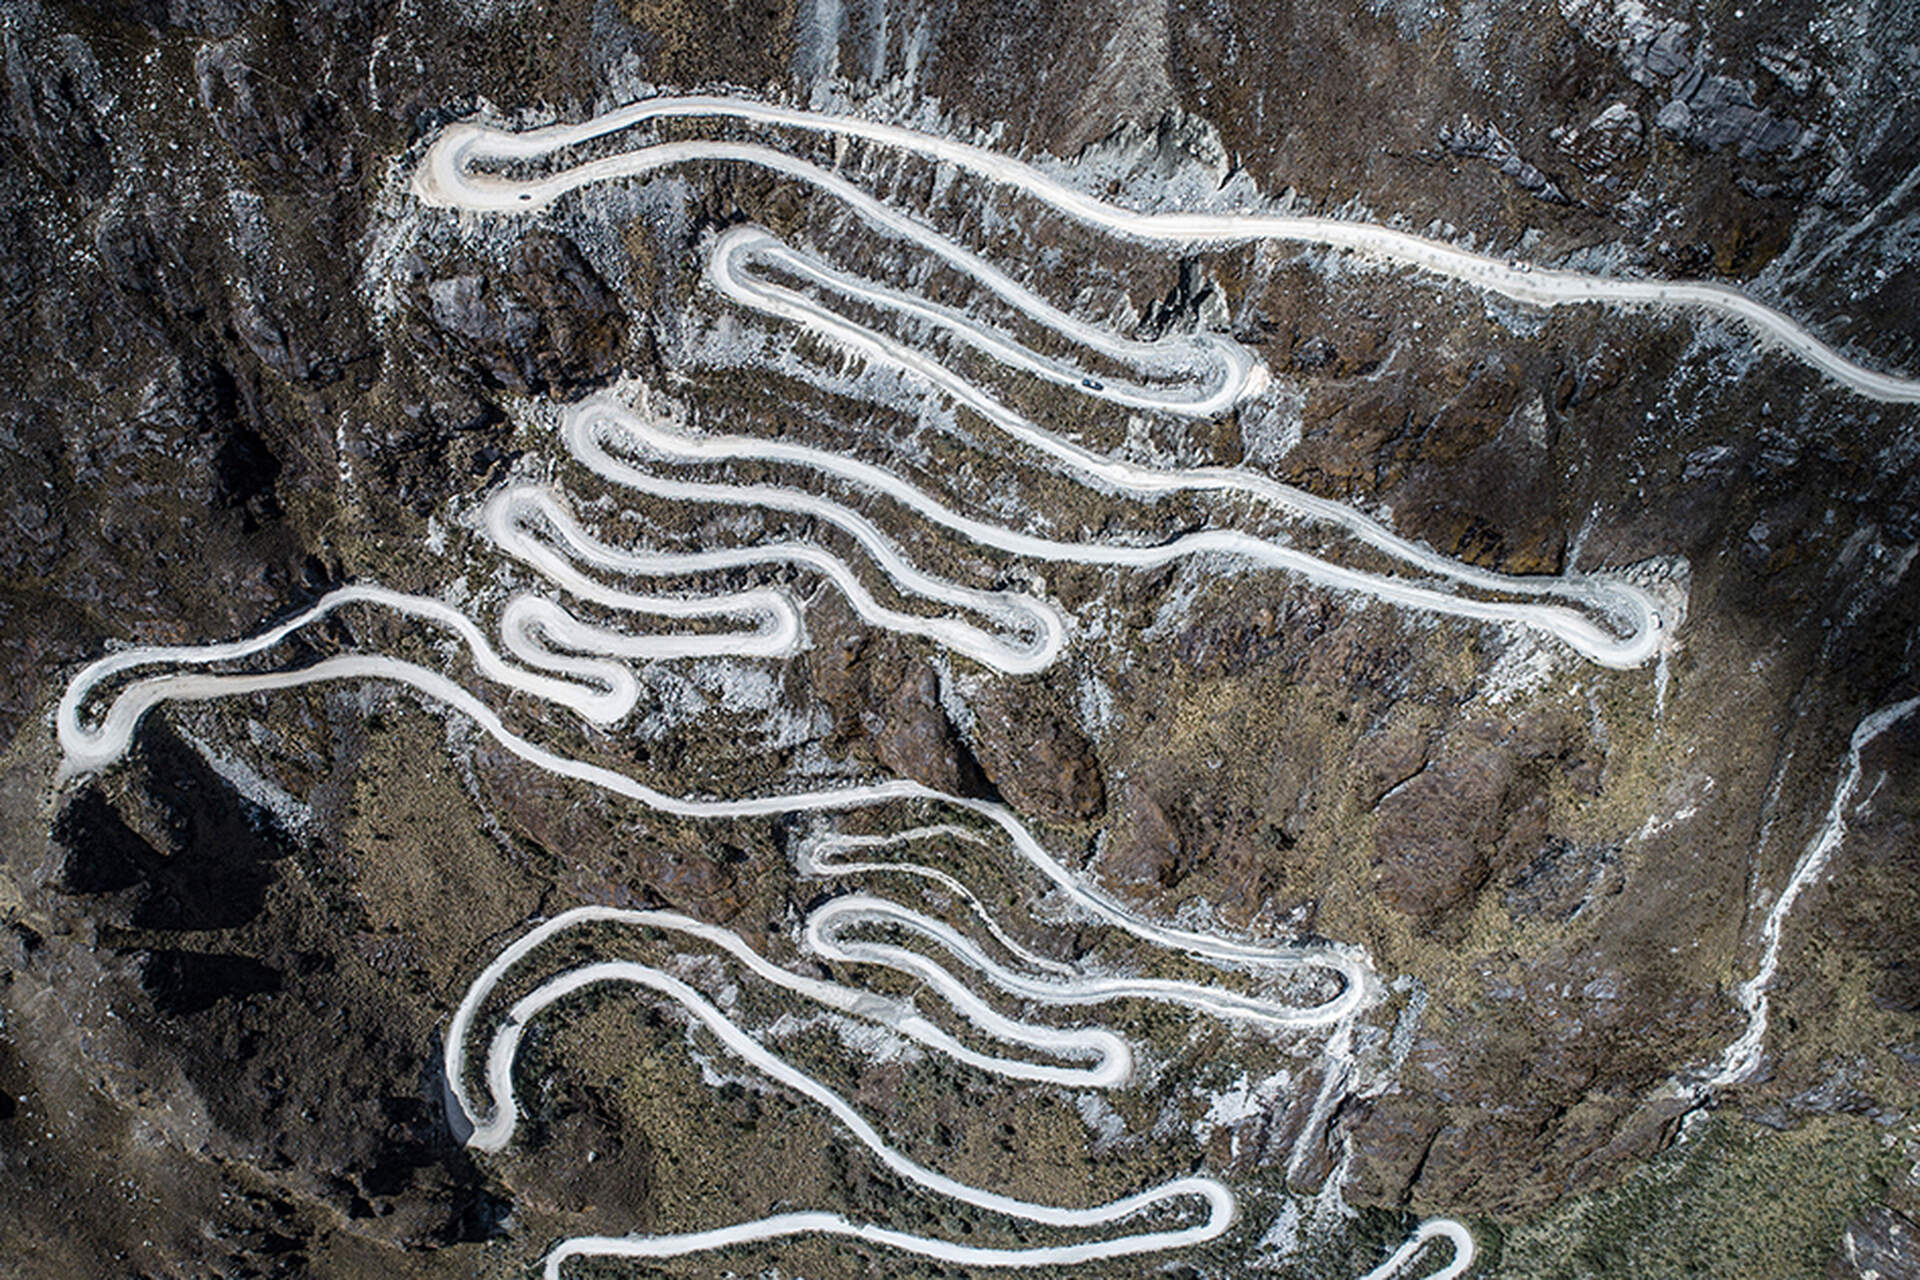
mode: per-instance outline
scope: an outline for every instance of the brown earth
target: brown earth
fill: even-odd
[[[1896,7],[1852,38],[1826,3],[1666,8],[1637,36],[1606,8],[1331,4],[846,6],[837,38],[800,5],[21,0],[0,14],[0,295],[14,340],[0,351],[0,918],[0,1243],[17,1275],[520,1275],[564,1233],[719,1223],[789,1197],[933,1231],[974,1225],[899,1189],[809,1110],[747,1088],[709,1092],[678,1025],[600,1005],[562,1021],[526,1148],[498,1162],[470,1158],[448,1129],[436,1040],[463,985],[528,918],[584,901],[663,904],[730,925],[785,962],[805,904],[782,823],[686,824],[627,810],[486,750],[448,751],[449,725],[411,698],[341,688],[154,715],[123,767],[60,781],[48,714],[67,678],[112,642],[187,643],[245,635],[343,580],[486,591],[493,564],[454,520],[516,466],[559,455],[522,405],[638,375],[718,430],[784,434],[887,462],[967,510],[991,500],[1062,536],[1146,536],[1267,515],[1184,500],[1130,507],[1030,466],[964,414],[948,435],[901,409],[726,365],[705,339],[720,306],[696,281],[700,235],[751,219],[898,283],[915,265],[803,191],[711,165],[636,197],[619,228],[567,201],[541,226],[418,213],[403,194],[405,163],[437,126],[487,103],[578,118],[645,83],[806,99],[829,82],[886,117],[923,105],[1021,155],[1086,156],[1111,176],[1212,187],[1234,173],[1311,211],[1363,213],[1530,260],[1744,281],[1879,369],[1920,368],[1920,265],[1912,261],[1916,14]],[[1048,592],[1106,629],[1045,676],[1006,679],[865,627],[808,581],[810,649],[774,674],[801,732],[781,738],[748,713],[677,713],[570,744],[673,792],[766,793],[792,786],[806,759],[1006,800],[1084,872],[1145,912],[1210,911],[1233,928],[1363,945],[1396,988],[1370,1024],[1408,1037],[1392,1079],[1352,1088],[1293,1178],[1310,1192],[1351,1146],[1347,1199],[1369,1211],[1307,1273],[1358,1274],[1410,1212],[1471,1215],[1492,1275],[1898,1275],[1913,1267],[1920,1098],[1920,720],[1869,750],[1849,838],[1788,923],[1764,1064],[1686,1141],[1676,1089],[1741,1030],[1732,990],[1758,964],[1760,919],[1825,812],[1854,723],[1914,689],[1915,411],[1863,403],[1733,330],[1652,314],[1520,311],[1418,278],[1284,245],[1169,256],[1106,240],[960,181],[936,201],[930,167],[854,147],[847,171],[1022,271],[1048,296],[1141,333],[1215,321],[1258,350],[1298,406],[1299,442],[1280,450],[1251,408],[1219,423],[1144,422],[1137,440],[1197,464],[1238,461],[1375,512],[1444,553],[1517,574],[1685,560],[1688,621],[1661,671],[1601,672],[1525,640],[1211,562],[1133,575],[1049,565]],[[1042,1199],[1114,1195],[1192,1165],[1180,1141],[1093,1149],[1069,1100],[1003,1096],[930,1066],[869,1068],[840,1083],[946,1169]],[[1277,1197],[1321,1079],[1313,1057],[1139,1016],[1169,1072],[1290,1061],[1295,1088],[1246,1131],[1219,1129],[1205,1159]],[[1105,447],[1136,446],[1118,417],[984,370],[1013,404]],[[931,570],[998,587],[1010,569],[865,504]],[[811,1243],[778,1260],[811,1276],[924,1273],[901,1260]],[[715,514],[643,509],[628,535],[688,546],[719,535]],[[1172,1089],[1115,1101],[1134,1135],[1195,1109]],[[295,802],[279,810],[244,796],[213,761],[239,760]],[[356,614],[287,661],[384,632]],[[1112,941],[1033,926],[1034,946],[1074,955]],[[1302,544],[1371,568],[1364,552],[1302,528]],[[1230,1250],[1192,1260],[1208,1276],[1242,1265]],[[793,1047],[833,1071],[831,1037]]]

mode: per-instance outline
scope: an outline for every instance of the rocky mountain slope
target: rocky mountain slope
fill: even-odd
[[[1152,540],[1222,519],[1199,499],[1122,508],[1016,460],[959,410],[716,298],[700,266],[717,231],[752,222],[890,282],[985,305],[798,183],[716,163],[564,199],[540,217],[482,218],[421,205],[409,177],[448,121],[570,122],[651,92],[712,89],[984,141],[1142,210],[1229,201],[1388,223],[1540,267],[1737,283],[1870,368],[1920,375],[1920,9],[1909,3],[1457,3],[889,4],[882,0],[362,0],[277,6],[240,0],[5,3],[0,284],[13,341],[0,348],[0,797],[0,1235],[20,1275],[525,1275],[558,1236],[723,1222],[787,1199],[883,1216],[899,1192],[789,1098],[710,1080],[675,1024],[594,1006],[556,1031],[533,1139],[501,1159],[469,1154],[450,1128],[439,1042],[464,984],[528,919],[584,902],[665,905],[778,946],[817,888],[794,881],[789,825],[660,818],[535,772],[410,696],[349,684],[155,712],[121,767],[62,777],[52,709],[79,667],[119,643],[190,644],[249,635],[347,581],[497,604],[506,586],[474,515],[507,480],[566,472],[557,407],[607,387],[644,385],[703,429],[795,439],[903,468],[957,504],[1076,535]],[[1767,913],[1829,816],[1862,718],[1917,693],[1920,410],[1865,400],[1721,319],[1584,306],[1539,310],[1332,251],[1275,243],[1172,254],[1106,237],[882,147],[814,142],[810,153],[958,237],[1064,308],[1136,337],[1219,331],[1259,354],[1275,387],[1216,420],[1121,414],[1056,386],[994,384],[1036,421],[1150,462],[1246,466],[1373,514],[1445,555],[1511,574],[1630,569],[1685,613],[1658,665],[1606,671],[1527,633],[1417,614],[1227,561],[1137,571],[1046,566],[1081,638],[1061,667],[1012,677],[866,625],[830,591],[809,599],[806,649],[756,672],[663,663],[645,675],[640,722],[596,747],[662,791],[770,795],[809,779],[896,776],[1005,802],[1086,875],[1144,914],[1362,946],[1391,987],[1358,1032],[1372,1077],[1328,1082],[1312,1055],[1287,1058],[1290,1087],[1217,1121],[1201,1093],[1161,1104],[1275,1219],[1331,1186],[1349,1207],[1262,1261],[1278,1275],[1361,1275],[1423,1215],[1467,1220],[1486,1276],[1905,1276],[1920,1260],[1920,715],[1863,745],[1843,839],[1783,924],[1760,1067],[1720,1088],[1704,1084],[1749,1023],[1738,990],[1763,964]],[[878,1069],[850,1084],[961,1175],[1086,1197],[1122,1190],[1069,1102],[972,1097]],[[1280,1052],[1229,1032],[1154,1044],[1219,1097],[1246,1063],[1279,1071]],[[934,1266],[815,1241],[741,1264],[807,1276],[934,1274]],[[729,514],[648,506],[633,527],[678,548],[736,536]],[[414,641],[394,622],[354,614],[288,657]],[[1187,1167],[1155,1138],[1115,1155],[1164,1177]],[[1182,1260],[1200,1275],[1235,1274],[1225,1253]]]

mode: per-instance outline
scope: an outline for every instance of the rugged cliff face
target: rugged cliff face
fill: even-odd
[[[801,441],[892,466],[962,508],[1064,537],[1148,541],[1221,522],[1223,507],[1190,497],[1128,506],[1019,461],[961,410],[718,298],[700,276],[714,234],[748,222],[964,310],[984,303],[799,183],[709,161],[504,219],[423,207],[408,182],[427,142],[449,120],[572,121],[652,91],[712,89],[900,122],[1049,164],[1084,188],[1147,211],[1226,201],[1378,221],[1540,266],[1737,283],[1872,369],[1920,374],[1920,11],[1909,4],[1330,4],[718,3],[710,1],[12,4],[4,9],[0,284],[13,341],[0,348],[0,856],[0,1236],[20,1275],[521,1275],[561,1235],[723,1223],[788,1202],[883,1217],[899,1193],[817,1115],[688,1057],[679,1025],[596,1005],[531,1049],[533,1137],[506,1157],[474,1159],[450,1128],[438,1044],[461,989],[525,920],[583,902],[664,904],[780,947],[818,888],[794,880],[789,824],[664,819],[529,769],[411,696],[346,685],[160,710],[119,768],[62,777],[51,711],[74,673],[117,642],[188,644],[247,635],[346,581],[497,603],[509,582],[477,534],[478,505],[507,480],[564,469],[554,407],[610,386],[645,386],[703,429]],[[807,779],[894,776],[1005,802],[1083,874],[1146,915],[1363,946],[1390,986],[1359,1028],[1365,1071],[1328,1083],[1311,1055],[1291,1061],[1288,1088],[1217,1121],[1199,1096],[1154,1103],[1273,1205],[1332,1186],[1362,1212],[1323,1229],[1279,1274],[1358,1275],[1414,1213],[1467,1217],[1489,1276],[1920,1274],[1920,714],[1860,747],[1858,786],[1837,801],[1856,724],[1915,692],[1920,412],[1862,398],[1726,321],[1674,311],[1530,307],[1337,252],[1276,243],[1173,253],[1105,236],[881,146],[796,144],[977,250],[1062,307],[1138,338],[1213,330],[1257,352],[1275,386],[1213,421],[1127,414],[1047,384],[997,388],[1046,427],[1150,463],[1245,466],[1376,515],[1442,554],[1512,575],[1627,570],[1685,618],[1657,665],[1607,671],[1526,632],[1419,614],[1222,559],[1138,571],[1047,565],[1046,589],[1080,627],[1061,666],[1011,677],[867,625],[829,591],[810,599],[805,650],[756,674],[662,664],[646,673],[639,722],[589,745],[661,791],[724,796],[789,792]],[[957,1175],[1075,1201],[1122,1193],[1070,1101],[977,1097],[880,1066],[846,1084]],[[1702,1087],[1751,1021],[1738,991],[1768,957],[1767,916],[1837,807],[1846,833],[1781,925],[1760,1067],[1723,1087]],[[1162,1029],[1154,1051],[1224,1088],[1271,1047]],[[628,533],[682,549],[738,536],[738,513],[643,505]],[[934,1270],[814,1242],[742,1265],[816,1277]],[[353,614],[299,641],[282,666],[367,644],[432,654],[394,621]],[[1162,1177],[1190,1166],[1146,1141],[1116,1149]],[[997,590],[1000,565],[956,556],[952,567]],[[810,537],[804,518],[770,515],[753,532]],[[748,136],[688,122],[674,136]]]

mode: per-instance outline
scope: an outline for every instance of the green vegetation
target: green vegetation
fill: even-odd
[[[1738,1119],[1710,1114],[1686,1138],[1608,1191],[1567,1201],[1547,1217],[1507,1233],[1489,1274],[1513,1280],[1584,1280],[1602,1277],[1710,1277],[1714,1280],[1812,1280],[1823,1275],[1849,1219],[1885,1195],[1889,1183],[1906,1175],[1899,1150],[1883,1144],[1883,1132],[1869,1122],[1849,1117],[1821,1118],[1785,1134]]]

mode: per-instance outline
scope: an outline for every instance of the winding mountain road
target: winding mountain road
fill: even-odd
[[[469,1146],[495,1151],[511,1139],[517,1119],[511,1065],[528,1021],[587,987],[624,983],[671,998],[757,1071],[822,1106],[881,1161],[922,1188],[990,1212],[1057,1227],[1092,1230],[1177,1201],[1199,1199],[1208,1207],[1203,1223],[1021,1250],[985,1247],[902,1232],[824,1212],[784,1214],[692,1234],[567,1239],[547,1256],[547,1275],[557,1278],[566,1259],[583,1256],[668,1257],[810,1232],[843,1235],[958,1264],[1013,1267],[1063,1265],[1186,1247],[1215,1238],[1232,1226],[1238,1205],[1230,1190],[1213,1179],[1189,1176],[1092,1209],[1041,1205],[963,1184],[904,1157],[841,1097],[765,1049],[685,982],[657,968],[629,961],[596,961],[553,977],[514,1003],[491,1036],[485,1062],[489,1106],[477,1103],[467,1086],[467,1045],[486,1000],[505,975],[557,934],[587,923],[618,923],[671,931],[724,951],[757,977],[829,1008],[880,1023],[968,1066],[1015,1080],[1084,1088],[1112,1087],[1128,1079],[1133,1055],[1123,1040],[1105,1029],[1060,1029],[1004,1017],[924,952],[848,936],[877,925],[918,935],[1020,1001],[1054,1008],[1144,999],[1256,1026],[1303,1028],[1342,1026],[1379,990],[1370,966],[1358,951],[1332,946],[1271,947],[1190,931],[1140,918],[1071,874],[1006,807],[900,780],[774,797],[724,801],[670,796],[604,766],[560,755],[512,731],[491,707],[447,676],[394,656],[362,653],[337,655],[291,670],[242,673],[194,670],[259,655],[350,604],[443,624],[469,648],[474,667],[496,684],[557,703],[588,719],[608,713],[608,692],[519,668],[493,651],[470,621],[435,601],[380,589],[345,587],[257,638],[236,643],[130,649],[93,663],[71,682],[56,715],[68,772],[99,771],[125,755],[143,715],[160,705],[367,680],[402,684],[457,712],[521,761],[664,812],[703,819],[817,813],[919,801],[982,817],[1083,916],[1222,969],[1281,976],[1322,969],[1339,985],[1336,996],[1305,1008],[1196,982],[1084,974],[1056,963],[1029,975],[1002,964],[946,923],[871,895],[842,895],[819,906],[808,919],[804,940],[817,956],[843,964],[884,966],[912,976],[985,1034],[1045,1056],[1093,1057],[1090,1068],[1002,1057],[974,1051],[904,1002],[788,972],[764,960],[732,932],[674,913],[582,907],[536,927],[503,950],[473,982],[449,1026],[444,1062],[448,1084],[467,1124]],[[1469,1241],[1437,1278],[1457,1276],[1472,1256]],[[576,659],[578,672],[599,683],[605,659]],[[94,719],[87,711],[111,687],[105,711]],[[163,674],[128,678],[156,665]]]
[[[1265,1031],[1326,1030],[1326,1074],[1311,1130],[1352,1075],[1355,1020],[1382,985],[1360,949],[1330,944],[1279,946],[1179,927],[1138,914],[1073,872],[1006,806],[897,779],[741,799],[674,795],[527,737],[456,677],[392,652],[342,652],[293,669],[243,670],[343,608],[381,611],[459,642],[464,668],[513,697],[571,713],[595,735],[632,715],[641,689],[633,664],[697,658],[784,659],[806,644],[802,604],[786,589],[639,591],[608,580],[698,578],[773,565],[801,569],[834,586],[866,625],[922,638],[1003,674],[1040,672],[1063,654],[1075,625],[1042,591],[978,590],[917,568],[871,517],[801,488],[669,477],[661,467],[742,462],[794,469],[850,486],[968,543],[1031,561],[1143,569],[1200,554],[1224,554],[1399,607],[1547,634],[1602,667],[1635,668],[1660,655],[1671,625],[1653,592],[1614,574],[1509,577],[1439,555],[1360,512],[1239,468],[1157,469],[1103,454],[1036,424],[928,352],[833,309],[825,299],[896,316],[1018,373],[1129,410],[1213,418],[1268,389],[1268,369],[1244,346],[1213,333],[1136,342],[1062,311],[985,258],[827,169],[768,144],[725,140],[653,142],[567,164],[567,150],[665,119],[705,119],[863,139],[970,173],[1104,233],[1170,250],[1270,240],[1323,246],[1422,271],[1531,306],[1594,304],[1701,310],[1733,318],[1854,394],[1889,403],[1920,403],[1920,380],[1864,368],[1779,311],[1725,285],[1632,280],[1528,267],[1365,222],[1256,213],[1138,213],[1093,196],[1009,155],[892,125],[726,97],[652,98],[581,123],[515,132],[465,122],[444,128],[413,173],[414,191],[426,204],[484,214],[528,214],[585,185],[713,161],[754,165],[814,187],[878,230],[943,260],[1026,319],[1106,364],[1049,356],[959,310],[844,272],[754,226],[735,227],[712,239],[705,276],[721,297],[932,386],[1049,466],[1100,492],[1149,502],[1176,492],[1239,496],[1329,528],[1404,565],[1410,576],[1364,572],[1237,529],[1206,529],[1147,546],[1054,540],[959,513],[883,468],[797,443],[690,432],[667,415],[600,396],[565,411],[559,439],[575,462],[614,488],[666,503],[744,506],[786,512],[837,529],[901,594],[965,616],[926,616],[878,600],[843,556],[804,541],[676,553],[617,547],[592,532],[552,486],[518,482],[495,491],[479,514],[486,538],[549,588],[618,617],[619,625],[586,621],[545,596],[522,591],[501,604],[497,650],[476,622],[447,602],[370,585],[346,586],[254,637],[220,644],[129,647],[90,664],[70,681],[55,714],[65,776],[108,769],[128,751],[142,717],[160,705],[302,689],[336,681],[400,684],[463,717],[524,764],[668,815],[724,820],[905,809],[936,810],[939,820],[873,837],[816,832],[795,853],[802,877],[895,876],[936,886],[983,927],[991,946],[950,921],[857,889],[816,902],[794,935],[797,947],[836,974],[891,969],[973,1029],[971,1044],[911,1001],[783,968],[731,931],[675,912],[582,906],[535,925],[507,944],[470,984],[449,1023],[442,1067],[470,1147],[499,1152],[517,1132],[514,1062],[528,1026],[588,988],[623,987],[671,1002],[744,1065],[815,1106],[909,1185],[988,1214],[1078,1235],[1074,1240],[1010,1248],[917,1234],[824,1211],[785,1212],[703,1231],[565,1239],[544,1260],[551,1280],[575,1257],[669,1258],[811,1234],[838,1236],[966,1267],[1067,1266],[1189,1248],[1229,1233],[1241,1209],[1226,1183],[1196,1173],[1091,1207],[1043,1204],[957,1180],[905,1154],[848,1100],[776,1054],[685,978],[641,960],[603,957],[542,978],[540,967],[576,930],[629,931],[648,946],[710,957],[837,1016],[870,1022],[975,1071],[1024,1084],[1075,1090],[1126,1088],[1136,1051],[1117,1030],[1002,1014],[976,985],[1031,1010],[1065,1011],[1138,1000]],[[936,839],[1011,855],[1049,885],[1052,909],[1216,972],[1217,981],[1163,979],[1044,957],[1021,943],[958,876],[907,860],[839,857]],[[1914,698],[1862,721],[1826,817],[1763,924],[1761,966],[1738,994],[1750,1022],[1705,1088],[1743,1080],[1757,1065],[1786,914],[1841,841],[1865,746],[1920,706]],[[1455,1280],[1473,1265],[1475,1240],[1460,1222],[1433,1218],[1362,1280],[1402,1276],[1439,1243],[1451,1252],[1428,1280]],[[731,629],[657,633],[633,620],[732,621]],[[1294,1004],[1267,992],[1303,976],[1317,1003]],[[470,1052],[485,1039],[478,1093]]]
[[[617,547],[591,531],[553,487],[519,482],[496,491],[481,512],[485,535],[548,587],[620,618],[618,626],[586,621],[539,594],[504,601],[497,651],[468,616],[441,601],[370,586],[348,586],[259,636],[226,644],[133,648],[93,663],[70,683],[56,716],[68,773],[107,768],[125,752],[141,717],[154,706],[348,681],[401,683],[465,717],[524,763],[665,813],[697,818],[779,817],[917,805],[956,819],[879,836],[820,835],[797,856],[802,876],[894,875],[938,885],[983,927],[991,946],[950,921],[857,889],[818,902],[796,932],[798,946],[838,974],[889,968],[1007,1053],[969,1044],[911,1002],[788,970],[758,954],[733,932],[673,913],[581,908],[529,929],[477,976],[450,1024],[443,1065],[476,1150],[500,1150],[516,1131],[513,1062],[527,1025],[586,988],[622,985],[674,1003],[746,1066],[825,1111],[883,1164],[925,1192],[1086,1239],[1009,1249],[910,1233],[824,1211],[785,1213],[694,1233],[568,1239],[546,1256],[549,1277],[574,1257],[665,1258],[812,1233],[843,1236],[958,1265],[1021,1267],[1074,1264],[1196,1246],[1232,1230],[1239,1204],[1225,1183],[1199,1175],[1173,1179],[1100,1206],[1053,1206],[966,1184],[908,1157],[845,1099],[778,1056],[679,975],[632,959],[599,959],[538,980],[542,946],[575,928],[642,927],[721,954],[758,981],[1007,1081],[1078,1090],[1127,1087],[1135,1051],[1116,1030],[1003,1015],[978,987],[1030,1009],[1067,1010],[1140,1000],[1260,1030],[1326,1029],[1329,1056],[1349,1055],[1355,1017],[1378,996],[1381,984],[1361,951],[1336,945],[1274,946],[1173,926],[1130,910],[1070,870],[1005,806],[897,779],[742,799],[672,796],[593,760],[571,758],[512,729],[494,707],[447,674],[393,654],[349,652],[291,670],[233,671],[343,607],[376,609],[447,632],[482,679],[605,728],[632,714],[639,691],[632,664],[690,658],[785,659],[806,644],[801,603],[786,589],[639,591],[611,580],[696,578],[777,564],[819,575],[868,626],[920,637],[1003,674],[1036,673],[1060,658],[1075,623],[1040,591],[979,590],[917,568],[871,516],[798,487],[675,478],[662,467],[743,462],[806,472],[858,490],[964,542],[1030,561],[1140,569],[1203,553],[1231,556],[1400,607],[1548,634],[1599,666],[1636,668],[1660,654],[1670,625],[1653,593],[1619,576],[1510,577],[1441,556],[1359,512],[1238,468],[1158,469],[1103,454],[1036,424],[929,353],[826,303],[893,315],[1010,369],[1125,410],[1210,418],[1266,391],[1269,372],[1246,347],[1211,333],[1141,343],[1072,317],[988,261],[832,172],[766,144],[714,140],[646,144],[539,175],[510,177],[489,168],[565,159],[565,149],[664,118],[708,118],[862,138],[968,171],[1104,232],[1168,249],[1274,239],[1345,249],[1543,307],[1584,303],[1702,309],[1734,318],[1855,394],[1892,403],[1920,402],[1920,381],[1862,367],[1780,312],[1723,285],[1629,280],[1523,267],[1378,225],[1253,213],[1137,213],[1095,198],[1015,158],[894,126],[723,98],[653,99],[579,125],[511,133],[463,123],[442,131],[415,174],[425,202],[476,212],[531,212],[584,185],[712,160],[756,165],[812,185],[882,232],[925,250],[1094,360],[1053,357],[958,310],[852,275],[749,225],[713,238],[705,276],[721,297],[932,386],[1047,465],[1100,492],[1149,502],[1175,492],[1249,497],[1288,517],[1320,523],[1405,566],[1407,576],[1359,571],[1272,539],[1216,528],[1146,546],[1054,540],[959,513],[883,468],[789,441],[693,433],[668,415],[601,396],[565,411],[559,438],[574,462],[616,488],[664,502],[779,509],[839,530],[900,594],[956,614],[928,616],[878,600],[843,556],[805,541],[675,553]],[[905,860],[844,860],[835,854],[938,838],[1011,853],[1050,885],[1058,909],[1218,971],[1220,981],[1174,981],[1062,963],[1023,946],[958,877]],[[1738,992],[1750,1022],[1707,1087],[1745,1079],[1757,1062],[1786,913],[1841,840],[1864,746],[1920,704],[1910,700],[1862,722],[1828,815],[1763,924],[1761,968]],[[1435,1218],[1364,1279],[1402,1275],[1438,1244],[1452,1252],[1431,1280],[1453,1280],[1473,1264],[1474,1239],[1461,1223]],[[1298,1005],[1265,993],[1264,982],[1317,974],[1334,994]],[[732,619],[734,629],[658,634],[631,621]],[[484,1098],[473,1092],[468,1052],[485,1034]],[[525,992],[502,1011],[496,993],[509,979]]]
[[[644,146],[534,178],[515,179],[484,171],[487,164],[539,162],[575,146],[662,119],[720,119],[862,139],[946,163],[1032,197],[1090,226],[1136,241],[1177,249],[1270,240],[1322,245],[1452,278],[1515,301],[1542,307],[1591,303],[1705,310],[1735,319],[1846,388],[1866,398],[1892,403],[1920,403],[1920,379],[1869,369],[1818,338],[1804,324],[1730,286],[1694,281],[1648,281],[1521,266],[1398,229],[1342,219],[1257,213],[1140,213],[1091,196],[1010,155],[903,127],[857,117],[827,115],[738,98],[681,96],[645,99],[581,122],[513,132],[469,122],[450,125],[438,135],[415,173],[415,191],[426,204],[499,212],[535,211],[578,187],[696,161],[726,160],[751,163],[812,184],[883,227],[947,256],[936,233],[872,200],[840,176],[767,146],[727,142],[679,142]]]
[[[1159,358],[1056,309],[977,254],[869,195],[837,174],[768,147],[722,141],[662,143],[581,164],[550,177],[510,180],[474,170],[480,162],[527,161],[652,118],[715,115],[829,131],[840,120],[730,99],[655,99],[579,126],[512,133],[454,124],[435,141],[416,173],[415,188],[426,202],[479,212],[537,209],[577,186],[705,160],[747,161],[810,182],[877,227],[933,253],[1040,323],[1109,357],[1193,369],[1205,393],[1188,398],[1084,376],[1079,368],[1043,356],[963,315],[825,267],[754,227],[734,228],[716,240],[706,276],[729,300],[803,327],[871,361],[916,375],[1087,484],[1146,500],[1186,492],[1245,495],[1292,516],[1320,522],[1447,584],[1448,589],[1351,570],[1274,541],[1214,530],[1153,549],[1052,543],[949,514],[883,469],[780,443],[732,439],[668,439],[656,424],[627,417],[628,431],[665,455],[696,461],[732,458],[801,462],[875,489],[981,543],[1034,558],[1146,567],[1205,551],[1221,551],[1415,609],[1528,628],[1555,637],[1595,663],[1620,669],[1643,665],[1659,653],[1666,639],[1661,611],[1650,592],[1617,577],[1598,574],[1532,577],[1498,574],[1436,553],[1355,510],[1242,468],[1155,469],[1101,454],[1032,423],[928,353],[856,323],[805,294],[763,278],[752,265],[771,262],[855,301],[932,324],[1011,366],[1120,407],[1152,407],[1199,414],[1220,412],[1267,385],[1266,368],[1240,345],[1210,335],[1175,341]],[[979,173],[1046,197],[1060,209],[1101,225],[1130,218],[1182,228],[1188,215],[1135,215],[1092,200],[1106,215],[1092,217],[1084,197],[1020,161],[914,132],[855,120],[844,131],[950,160],[952,149]],[[828,505],[811,497],[776,498],[770,486],[757,486],[752,501],[825,513]],[[577,458],[608,474],[590,431],[583,439],[576,419],[568,440]],[[1456,589],[1568,601],[1575,606],[1481,599],[1455,594]],[[629,466],[626,481],[665,496],[667,483]],[[1256,215],[1232,215],[1247,222],[1246,238],[1281,234]],[[1535,275],[1466,254],[1464,259],[1525,281]],[[1402,234],[1356,224],[1330,224],[1390,236]],[[1319,225],[1322,220],[1281,219],[1276,225]],[[1185,232],[1168,231],[1159,240],[1178,242]],[[681,485],[676,496],[696,497],[695,489]]]

